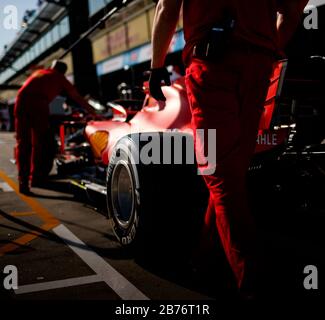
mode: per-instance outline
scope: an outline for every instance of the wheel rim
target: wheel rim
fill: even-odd
[[[111,191],[111,195],[114,215],[116,220],[121,227],[125,229],[128,228],[132,220],[134,213],[134,187],[132,175],[130,170],[126,162],[119,162],[115,167],[112,176]]]

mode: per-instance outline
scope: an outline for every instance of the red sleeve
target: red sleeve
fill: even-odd
[[[71,83],[71,82],[67,80],[65,76],[62,77],[62,82],[64,90],[69,97],[73,99],[73,97],[77,95],[79,96],[79,94],[76,89]]]
[[[91,113],[95,113],[95,111],[93,109],[84,98],[80,95],[75,87],[63,76],[63,84],[64,90],[69,97],[77,103],[88,112]]]

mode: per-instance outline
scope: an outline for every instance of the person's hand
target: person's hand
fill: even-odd
[[[164,67],[161,68],[155,68],[151,69],[151,72],[149,80],[149,88],[151,96],[158,101],[166,101],[166,98],[163,93],[161,87],[162,81],[163,81],[165,85],[170,86],[171,84],[169,71]]]

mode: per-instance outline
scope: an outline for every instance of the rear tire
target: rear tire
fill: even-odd
[[[116,148],[112,159],[108,168],[107,179],[107,203],[109,212],[112,219],[112,224],[114,232],[119,242],[124,246],[132,245],[135,239],[138,231],[140,203],[139,194],[138,171],[136,166],[132,166],[130,157],[126,151],[125,148],[128,143],[127,141],[122,141]],[[114,160],[118,157],[118,160]]]
[[[107,172],[107,205],[112,221],[113,230],[119,242],[124,246],[133,246],[145,256],[149,250],[151,259],[155,253],[161,258],[163,253],[179,258],[187,253],[198,235],[206,208],[208,196],[202,177],[197,175],[195,164],[183,165],[151,165],[135,164],[132,159],[136,159],[142,147],[134,142],[131,135],[120,140],[115,147]]]

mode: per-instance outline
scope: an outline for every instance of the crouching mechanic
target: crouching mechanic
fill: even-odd
[[[207,241],[211,230],[216,226],[228,261],[234,274],[240,292],[248,296],[255,293],[259,267],[256,232],[254,222],[248,207],[245,191],[245,177],[255,148],[259,122],[267,92],[273,64],[298,25],[307,0],[236,0],[232,1],[226,0],[211,1],[207,0],[159,0],[155,14],[152,39],[153,45],[152,71],[149,85],[152,96],[158,100],[166,100],[160,88],[161,81],[169,85],[169,75],[164,66],[165,58],[180,15],[180,11],[183,6],[183,22],[186,45],[183,54],[184,61],[187,67],[186,84],[192,115],[192,123],[195,134],[196,129],[214,129],[216,133],[215,147],[217,160],[212,175],[206,167],[201,168],[205,181],[210,193],[209,205],[206,213],[203,234]],[[209,142],[196,135],[196,156],[204,158],[204,150]]]
[[[45,158],[48,151],[49,107],[54,98],[63,92],[87,111],[95,115],[92,107],[80,96],[75,88],[64,76],[67,70],[67,66],[65,63],[55,60],[50,69],[38,70],[29,77],[18,93],[14,111],[16,126],[16,138],[17,142],[16,149],[16,158],[18,170],[19,186],[19,191],[24,194],[30,193],[29,184],[29,180],[31,180],[31,186],[35,187],[43,184],[47,178],[45,166]]]

